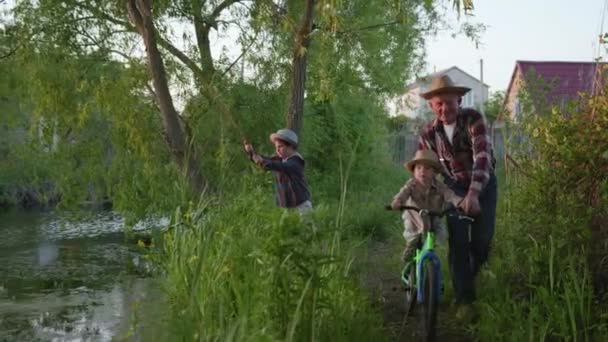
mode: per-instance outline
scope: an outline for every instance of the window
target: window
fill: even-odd
[[[462,101],[462,106],[465,107],[474,107],[474,92],[475,91],[471,90],[465,94]]]

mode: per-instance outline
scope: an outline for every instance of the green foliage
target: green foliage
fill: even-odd
[[[168,152],[160,134],[160,119],[152,103],[138,95],[134,89],[145,81],[141,65],[124,66],[97,55],[84,56],[78,59],[63,59],[61,50],[51,49],[37,52],[22,50],[10,64],[6,64],[6,75],[12,75],[11,83],[18,92],[8,88],[3,94],[10,114],[4,123],[6,132],[16,136],[5,144],[9,159],[4,169],[7,174],[5,178],[10,187],[38,188],[38,181],[50,185],[54,192],[61,194],[62,206],[73,206],[85,201],[98,202],[109,196],[117,208],[140,215],[152,213],[174,204],[176,184],[160,180],[172,179],[176,172],[170,161]],[[9,176],[19,174],[23,172],[23,177]],[[25,167],[36,163],[36,168]]]
[[[0,104],[16,118],[0,122],[28,132],[26,140],[9,142],[6,153],[10,158],[0,164],[2,185],[49,183],[61,196],[63,206],[108,197],[119,211],[136,217],[177,210],[157,262],[164,267],[175,336],[184,340],[381,340],[381,323],[356,283],[357,276],[352,271],[352,242],[372,235],[381,236],[395,218],[380,209],[401,186],[405,172],[391,164],[387,155],[384,98],[397,92],[420,64],[424,45],[421,34],[435,27],[434,1],[318,1],[311,46],[307,51],[308,65],[302,152],[307,161],[307,173],[316,209],[309,221],[276,209],[271,203],[271,177],[253,168],[241,151],[241,139],[248,138],[262,152],[271,152],[268,135],[284,124],[294,32],[300,20],[302,1],[257,1],[251,6],[234,5],[213,19],[213,11],[221,1],[160,1],[154,5],[155,24],[172,93],[182,106],[180,122],[201,152],[202,169],[216,187],[212,203],[190,205],[196,198],[185,185],[164,140],[161,117],[152,93],[139,39],[128,22],[123,1],[18,1],[12,13],[14,24],[7,39],[9,50],[17,48],[9,63],[4,64],[0,91],[9,100]],[[235,21],[242,30],[236,40],[243,46],[247,77],[240,78],[226,52],[212,58],[190,31],[178,32],[173,25],[177,21],[191,28],[202,21],[222,39]],[[170,49],[180,45],[183,55]],[[193,7],[201,3],[200,13]]]
[[[387,128],[389,132],[399,132],[405,130],[410,124],[414,120],[405,115],[398,115],[388,118],[387,123]]]
[[[313,217],[301,219],[297,214],[284,212],[256,200],[266,195],[262,190],[249,188],[250,194],[240,196],[223,207],[205,204],[177,211],[172,220],[170,233],[166,236],[161,261],[165,273],[172,311],[177,313],[174,324],[176,338],[190,340],[354,340],[382,340],[379,317],[370,314],[369,302],[357,287],[356,278],[351,269],[352,259],[350,244],[344,240],[344,231],[334,225],[330,212],[322,208],[316,210]]]
[[[507,172],[504,199],[500,207],[495,250],[490,273],[485,274],[481,319],[477,327],[480,339],[498,338],[502,340],[605,340],[608,336],[606,294],[607,287],[605,255],[608,251],[608,236],[605,229],[608,199],[607,184],[608,159],[603,156],[608,148],[608,103],[604,93],[596,96],[585,96],[563,108],[528,106],[516,125],[521,129],[521,136],[513,152],[521,167]],[[531,98],[540,101],[543,87],[531,89],[527,86]]]
[[[123,2],[21,1],[10,12],[13,26],[6,36],[7,45],[17,51],[11,58],[12,67],[22,71],[9,89],[21,89],[9,94],[12,102],[20,104],[20,114],[29,120],[24,126],[31,134],[32,142],[50,150],[59,167],[47,176],[62,195],[62,204],[68,206],[86,200],[109,197],[117,209],[142,214],[165,209],[188,192],[176,191],[177,183],[163,182],[178,175],[163,139],[161,122],[147,83],[148,76],[140,54],[133,48],[140,44],[128,23]],[[383,96],[397,91],[419,65],[423,46],[421,34],[433,26],[434,11],[428,2],[416,1],[406,6],[401,2],[378,0],[372,4],[368,2],[321,1],[317,6],[313,43],[308,52],[308,80],[303,148],[311,173],[331,179],[340,177],[336,160],[345,163],[354,155],[354,183],[369,184],[369,175],[386,164],[378,157],[383,147]],[[262,152],[271,150],[266,146],[269,133],[283,126],[287,94],[290,56],[293,45],[293,32],[300,19],[302,2],[289,1],[279,5],[269,1],[257,1],[253,7],[230,6],[223,12],[240,21],[243,31],[236,40],[244,47],[257,38],[245,57],[247,66],[256,78],[238,80],[233,63],[223,54],[213,61],[213,69],[205,70],[215,89],[199,84],[194,67],[183,63],[187,58],[200,68],[206,57],[192,34],[185,32],[182,37],[185,59],[165,48],[176,34],[171,25],[173,19],[192,25],[196,2],[159,2],[155,7],[156,23],[171,86],[185,105],[182,123],[201,152],[204,173],[220,191],[230,191],[231,179],[239,177],[247,162],[241,155],[240,141],[248,137]],[[209,17],[220,1],[202,1],[201,16]],[[230,24],[220,21],[210,28],[222,35]]]
[[[497,119],[505,117],[504,105],[505,97],[505,91],[498,91],[491,94],[489,100],[484,104],[485,112],[485,117],[490,123],[494,123]]]

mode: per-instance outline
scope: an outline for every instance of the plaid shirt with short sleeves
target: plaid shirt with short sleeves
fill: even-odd
[[[447,138],[442,122],[436,119],[424,127],[420,135],[418,149],[430,149],[437,153],[443,168],[443,174],[474,192],[479,193],[487,183],[493,170],[493,152],[486,125],[481,114],[472,108],[460,108],[457,116],[452,143]]]

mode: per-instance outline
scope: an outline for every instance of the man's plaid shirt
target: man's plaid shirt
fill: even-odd
[[[443,168],[443,175],[466,187],[472,192],[479,193],[487,183],[493,170],[493,156],[491,142],[482,115],[474,109],[466,108],[460,108],[457,116],[452,143],[448,139],[444,130],[442,122],[436,119],[424,127],[420,135],[418,149],[430,149],[437,153]]]

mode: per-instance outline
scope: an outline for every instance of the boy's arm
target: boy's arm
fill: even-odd
[[[267,158],[257,153],[253,147],[249,142],[245,141],[243,141],[243,148],[244,150],[247,154],[249,159],[253,162],[261,166],[262,166],[263,161]]]
[[[285,161],[278,159],[270,158],[266,157],[262,157],[260,164],[265,170],[279,171],[287,173],[303,173],[304,167],[304,161],[297,157],[292,157]]]
[[[253,162],[263,167],[263,164],[266,159],[268,159],[268,158],[259,154],[255,153],[253,155],[252,153],[251,159]]]
[[[438,182],[437,187],[446,203],[450,203],[454,205],[455,207],[459,207],[463,199],[463,197],[459,196],[447,186],[443,183],[439,183]]]
[[[265,160],[270,159],[255,152],[247,153],[250,160],[261,167],[265,168],[264,167]]]
[[[405,202],[411,195],[412,188],[411,184],[412,184],[409,180],[393,198],[393,203],[394,201],[399,200],[401,204],[405,203]]]

